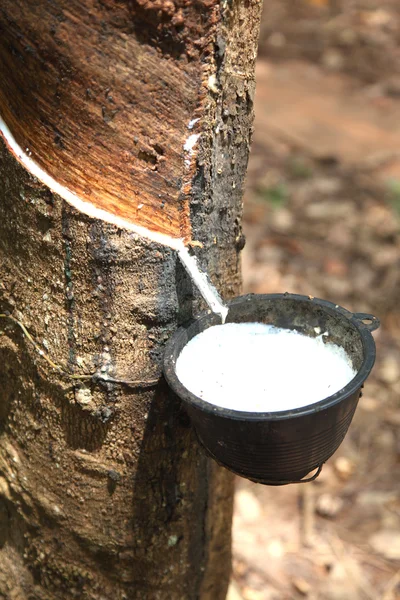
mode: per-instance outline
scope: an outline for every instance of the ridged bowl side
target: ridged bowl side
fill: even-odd
[[[233,423],[226,419],[219,417],[204,418],[204,413],[195,415],[198,411],[190,407],[189,412],[196,429],[199,440],[211,456],[221,464],[238,474],[261,482],[280,483],[299,481],[330,458],[341,444],[348,430],[355,412],[360,392],[358,391],[337,406],[313,415],[311,421],[308,416],[298,417],[294,422],[284,421],[274,423],[237,421]]]

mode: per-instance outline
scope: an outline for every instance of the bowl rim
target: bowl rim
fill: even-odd
[[[287,293],[261,294],[249,294],[236,297],[227,303],[228,308],[254,300],[265,300],[284,299],[311,302],[321,307],[327,312],[348,319],[360,335],[364,352],[364,359],[356,375],[346,386],[332,395],[312,404],[276,412],[262,412],[242,411],[218,406],[204,400],[195,395],[182,384],[176,373],[176,361],[174,357],[174,350],[176,344],[189,328],[200,321],[207,324],[202,331],[213,325],[220,324],[220,318],[209,310],[201,314],[186,324],[178,328],[168,341],[166,345],[163,360],[163,372],[169,386],[178,396],[185,403],[207,413],[236,420],[253,421],[278,421],[296,417],[306,416],[323,411],[341,402],[362,388],[374,365],[376,356],[376,346],[370,328],[362,322],[363,318],[373,318],[379,327],[379,319],[363,313],[353,313],[339,305],[316,297],[293,294]]]

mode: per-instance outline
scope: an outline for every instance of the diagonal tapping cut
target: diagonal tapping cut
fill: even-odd
[[[212,311],[221,316],[224,323],[228,311],[214,286],[210,282],[206,273],[200,270],[195,257],[191,256],[182,238],[175,238],[162,233],[150,230],[95,206],[90,202],[84,200],[66,187],[59,183],[39,166],[19,145],[0,115],[0,131],[9,149],[16,158],[27,170],[30,174],[34,176],[45,185],[54,193],[58,195],[75,208],[90,217],[102,220],[121,228],[127,229],[149,240],[169,247],[177,251],[179,257],[189,276]],[[196,133],[196,139],[191,145],[190,151],[198,137]]]

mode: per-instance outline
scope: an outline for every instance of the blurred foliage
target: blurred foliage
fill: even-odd
[[[390,179],[387,183],[388,198],[389,202],[397,215],[400,216],[400,179]]]
[[[313,170],[310,164],[305,158],[297,156],[290,156],[288,163],[288,171],[290,176],[296,179],[310,179],[313,175]]]
[[[286,204],[289,198],[289,191],[287,186],[284,182],[280,182],[270,186],[262,187],[259,190],[258,194],[261,199],[269,203],[274,209],[280,208]]]

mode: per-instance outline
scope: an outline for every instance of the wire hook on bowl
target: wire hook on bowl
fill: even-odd
[[[353,313],[352,318],[356,320],[370,331],[373,331],[380,327],[380,320],[376,317],[373,315],[366,313]]]

